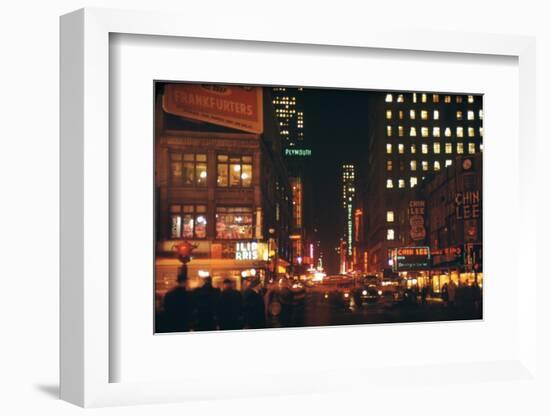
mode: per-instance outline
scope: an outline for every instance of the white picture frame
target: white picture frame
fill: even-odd
[[[217,39],[252,42],[278,42],[283,50],[286,44],[331,45],[337,49],[346,47],[478,55],[502,55],[517,58],[519,70],[519,136],[522,140],[518,162],[520,167],[518,208],[520,215],[516,264],[522,264],[522,276],[525,286],[518,288],[517,318],[520,323],[516,353],[507,360],[467,363],[442,362],[437,365],[421,365],[410,367],[369,369],[369,378],[398,377],[406,389],[418,389],[418,383],[450,383],[441,373],[450,372],[463,383],[507,381],[510,389],[525,388],[539,388],[541,381],[536,359],[537,339],[535,290],[537,275],[531,247],[536,238],[535,189],[532,180],[536,147],[535,117],[536,113],[535,40],[529,37],[467,33],[441,33],[367,28],[358,33],[351,30],[329,34],[320,27],[311,26],[306,34],[292,27],[282,32],[267,22],[261,25],[242,22],[238,34],[233,30],[235,22],[223,22],[205,27],[200,22],[177,14],[97,9],[83,9],[61,17],[61,350],[61,398],[83,407],[181,401],[204,398],[312,392],[312,385],[304,385],[305,378],[290,381],[279,375],[273,375],[274,382],[262,384],[240,379],[232,389],[206,379],[194,378],[192,386],[184,381],[110,382],[110,364],[117,358],[110,348],[110,312],[111,304],[109,276],[110,216],[109,196],[111,160],[109,152],[110,112],[109,37],[117,33],[152,36]],[[357,372],[350,376],[349,368],[331,369],[324,382],[315,383],[316,373],[309,376],[316,391],[340,391],[374,385]]]

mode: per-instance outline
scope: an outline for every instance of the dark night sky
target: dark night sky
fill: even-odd
[[[313,153],[312,161],[313,205],[314,212],[326,268],[329,273],[338,273],[338,258],[334,249],[337,245],[343,231],[341,222],[343,213],[341,207],[341,165],[347,161],[363,167],[367,160],[367,91],[325,89],[304,89],[303,95],[304,113],[304,136],[311,145]]]

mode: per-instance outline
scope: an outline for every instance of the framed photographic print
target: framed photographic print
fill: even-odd
[[[345,31],[329,37],[315,24],[306,36],[293,29],[281,32],[274,25],[248,26],[247,36],[235,34],[223,23],[207,30],[197,22],[181,25],[181,15],[86,9],[62,17],[61,24],[61,397],[84,407],[262,395],[332,392],[365,392],[382,397],[428,394],[441,401],[450,384],[463,383],[459,391],[482,395],[479,383],[505,383],[509,391],[536,385],[536,304],[532,288],[537,278],[526,242],[535,241],[531,173],[534,148],[534,39],[511,36],[442,33],[437,36],[372,28],[359,35]],[[521,265],[521,278],[531,284],[517,285]]]

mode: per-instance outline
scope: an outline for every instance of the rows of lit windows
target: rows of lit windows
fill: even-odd
[[[414,172],[418,170],[418,160],[409,160],[409,171]],[[430,162],[426,160],[420,161],[421,171],[428,171]],[[387,160],[386,165],[386,169],[389,173],[393,171],[393,160]],[[441,162],[437,160],[432,162],[433,164],[433,170],[436,171],[440,170],[441,166]],[[445,160],[445,167],[449,166],[452,163],[450,159]],[[400,171],[405,171],[404,167],[405,165],[403,161],[400,161],[401,165],[400,167]]]
[[[470,138],[476,137],[475,127],[469,127],[465,130],[464,126],[457,126],[455,129],[455,137],[460,138],[465,137],[465,131]],[[419,128],[421,137],[426,138],[430,137],[430,127],[423,126]],[[435,138],[441,137],[441,127],[435,125],[431,130],[431,136]],[[418,129],[414,126],[410,126],[408,133],[408,137],[417,137]],[[392,137],[394,132],[392,125],[386,125],[386,133],[387,137]],[[399,125],[397,128],[397,133],[398,137],[404,137],[405,130],[403,126]],[[450,127],[446,127],[444,130],[444,137],[452,137],[452,131]],[[478,127],[479,136],[483,137],[483,127]]]
[[[421,120],[429,120],[430,110],[419,110]],[[469,122],[475,120],[475,112],[472,110],[467,110],[466,114],[466,118]],[[417,110],[413,109],[409,109],[409,120],[416,120]],[[432,120],[439,120],[440,115],[439,110],[432,110]],[[463,111],[457,109],[456,114],[456,120],[464,120],[464,116]],[[386,120],[392,120],[394,114],[391,109],[386,109]],[[403,110],[399,110],[395,113],[399,120],[403,120],[405,114]],[[478,112],[478,117],[481,121],[483,118],[483,111],[481,108]]]
[[[459,142],[455,143],[456,149],[456,154],[464,154],[465,148],[465,143]],[[441,154],[441,142],[434,142],[432,148],[432,154]],[[447,142],[444,145],[444,154],[453,154],[453,143]],[[476,144],[471,142],[467,144],[467,150],[468,154],[474,154],[476,151]],[[397,154],[406,154],[406,148],[405,144],[399,143],[397,146]],[[429,154],[429,144],[425,143],[420,145],[421,154]],[[391,143],[386,143],[386,153],[391,155],[394,151],[394,145]],[[410,154],[417,154],[417,145],[412,143],[409,147],[410,151]],[[481,151],[481,145],[480,148]]]
[[[430,94],[433,103],[440,103],[440,94],[414,93],[412,95],[412,102],[416,104],[419,100],[423,103],[428,103],[428,97]],[[395,94],[389,93],[385,95],[385,102],[390,103],[394,102],[394,95]],[[395,101],[398,103],[404,103],[405,99],[404,94],[396,94]],[[448,104],[452,102],[452,95],[444,95],[444,103]],[[470,104],[474,103],[475,100],[473,95],[467,95],[467,102]],[[455,98],[456,103],[459,104],[463,102],[463,97],[458,94]]]

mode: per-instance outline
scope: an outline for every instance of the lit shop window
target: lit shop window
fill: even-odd
[[[426,110],[422,110],[421,113],[421,119],[423,120],[427,120],[428,118],[428,111]]]
[[[386,119],[390,120],[392,117],[392,110],[386,110]]]
[[[462,143],[457,143],[457,154],[463,154],[464,152],[464,144]]]
[[[404,154],[404,145],[402,144],[398,144],[398,153],[400,154]]]
[[[462,101],[462,96],[456,96],[456,103],[458,104],[462,103],[463,99]]]
[[[474,103],[474,96],[472,95],[468,95],[468,103]]]
[[[440,137],[440,127],[433,127],[433,129],[432,133],[433,137]]]
[[[447,154],[451,154],[452,152],[452,143],[448,143],[450,142],[446,143],[445,144],[445,153]]]
[[[170,234],[172,239],[202,239],[206,238],[206,226],[207,222],[206,217],[206,205],[183,205],[175,204],[170,206],[171,220],[171,230]]]
[[[433,99],[433,103],[439,103],[439,94],[433,94],[432,99]]]
[[[426,103],[427,101],[427,94],[423,93],[422,92],[421,99],[422,103]]]
[[[412,171],[416,171],[417,165],[416,160],[411,160],[410,163],[410,170]]]
[[[451,103],[451,96],[447,95],[446,97],[445,95],[444,102],[447,103]]]
[[[439,120],[439,112],[438,110],[434,110],[433,113],[433,119],[435,120]]]
[[[456,111],[456,119],[458,120],[462,120],[462,111]]]
[[[439,154],[440,152],[440,143],[438,142],[434,142],[433,146],[433,150],[434,154]]]
[[[206,154],[182,153],[174,152],[170,154],[170,168],[171,184],[175,186],[206,186],[207,176],[207,158]]]
[[[392,126],[388,125],[386,128],[388,138],[389,137],[393,136],[392,135]]]
[[[387,179],[386,184],[386,188],[393,188],[393,180],[391,179]]]
[[[424,154],[428,154],[428,145],[426,144],[422,144],[421,147],[421,153]]]
[[[475,137],[475,131],[474,127],[468,127],[468,137]]]
[[[447,159],[445,162],[445,167],[451,166],[452,164],[452,160]]]
[[[387,211],[386,218],[387,222],[394,222],[394,211]]]
[[[410,187],[412,188],[417,185],[418,182],[417,177],[410,177]]]
[[[416,135],[416,128],[414,127],[410,127],[410,131],[409,135],[412,137],[415,137]]]
[[[434,161],[434,171],[439,171],[441,169],[440,162],[438,161]]]
[[[252,156],[240,156],[218,155],[217,160],[217,185],[220,187],[250,187],[252,183]]]
[[[388,171],[392,171],[393,167],[393,165],[392,160],[387,160],[386,166],[387,170]]]
[[[422,127],[421,129],[421,133],[422,137],[428,137],[429,135],[429,131],[428,127]]]
[[[392,145],[393,144],[390,143],[386,144],[386,150],[387,154],[391,154],[392,152]]]
[[[387,240],[394,240],[395,238],[395,234],[394,229],[388,229],[387,232]]]
[[[216,214],[216,239],[248,239],[253,237],[253,217],[252,208],[248,207],[217,207]]]
[[[428,171],[428,161],[422,161],[422,170],[424,171]]]
[[[404,102],[404,98],[403,94],[399,94],[397,98],[397,102],[399,103],[403,103]]]
[[[393,95],[391,94],[386,94],[385,101],[385,102],[389,103],[393,102]]]
[[[409,116],[411,120],[414,120],[416,116],[416,113],[414,109],[411,109],[409,112]]]
[[[399,137],[403,137],[404,133],[404,129],[403,126],[398,126],[398,135]]]
[[[415,154],[416,152],[416,146],[415,144],[411,144],[411,147],[410,148],[411,154]]]
[[[446,127],[444,133],[445,137],[451,137],[451,129],[448,127]]]
[[[468,143],[468,153],[470,154],[474,154],[476,150],[475,147],[475,143]]]
[[[467,115],[467,119],[470,120],[474,120],[475,118],[474,111],[470,110],[468,110]]]
[[[456,136],[460,138],[462,138],[464,134],[464,132],[463,127],[457,127],[456,130]]]

